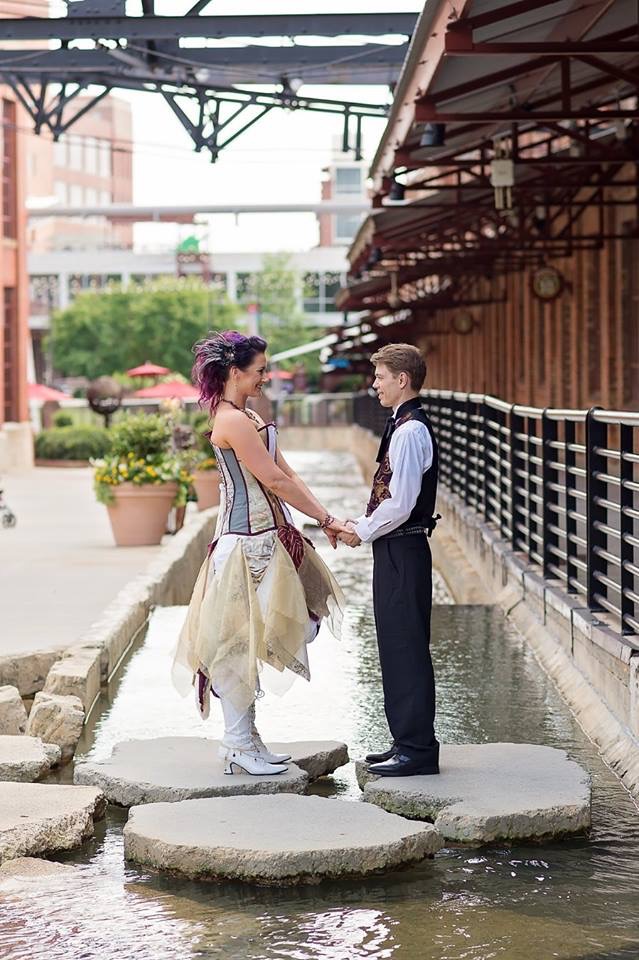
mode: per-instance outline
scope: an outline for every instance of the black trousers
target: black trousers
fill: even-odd
[[[373,600],[383,687],[385,711],[391,734],[401,753],[421,762],[426,766],[438,764],[439,746],[434,730],[435,704],[435,685],[430,649],[430,622],[432,603],[432,559],[427,536],[416,534],[373,541]]]

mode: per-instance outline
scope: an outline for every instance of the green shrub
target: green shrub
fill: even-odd
[[[74,420],[71,414],[60,409],[53,417],[53,425],[59,428],[74,426]]]
[[[110,450],[110,439],[109,432],[102,428],[65,426],[44,430],[37,435],[35,441],[35,454],[38,459],[83,460],[104,457]]]
[[[131,452],[138,458],[156,457],[167,453],[170,446],[172,434],[172,426],[167,417],[157,414],[141,414],[128,414],[117,422],[110,430],[111,442],[111,451],[115,457],[127,457]]]

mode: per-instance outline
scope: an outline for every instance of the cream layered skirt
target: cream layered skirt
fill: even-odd
[[[282,694],[298,675],[310,680],[306,645],[317,635],[321,621],[325,619],[334,637],[340,637],[344,600],[339,584],[312,545],[295,530],[296,563],[275,530],[252,536],[228,534],[222,536],[200,570],[177,647],[172,672],[175,686],[184,695],[188,694],[198,676],[206,678],[216,696],[229,699],[240,712],[249,709],[260,687]]]

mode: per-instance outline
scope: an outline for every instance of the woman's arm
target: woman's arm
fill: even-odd
[[[318,521],[323,521],[329,513],[301,481],[297,482],[288,475],[270,456],[252,423],[244,414],[238,411],[231,411],[224,414],[224,425],[217,431],[219,439],[231,446],[238,457],[256,478],[271,491],[286,502],[306,515]],[[328,528],[336,532],[345,530],[344,525],[337,521]]]

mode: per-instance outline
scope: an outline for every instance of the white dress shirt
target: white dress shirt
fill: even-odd
[[[431,467],[433,460],[433,448],[430,434],[425,424],[417,420],[408,420],[395,429],[391,437],[388,449],[392,477],[389,486],[390,497],[382,501],[369,517],[362,516],[353,521],[357,534],[363,542],[371,542],[394,530],[407,520],[415,506],[420,492],[424,473]]]

